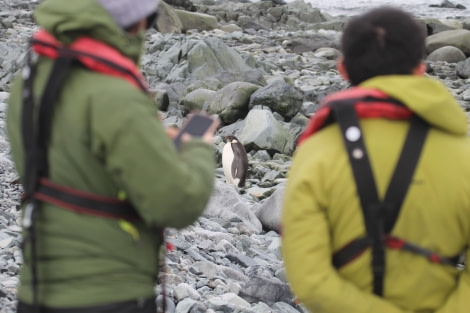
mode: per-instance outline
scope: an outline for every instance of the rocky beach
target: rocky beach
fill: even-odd
[[[222,123],[215,138],[214,155],[218,162],[215,178],[216,182],[212,196],[203,215],[193,225],[182,230],[166,229],[167,240],[175,249],[166,252],[166,264],[159,278],[166,283],[167,313],[284,313],[307,312],[291,293],[285,275],[281,256],[280,219],[283,191],[297,139],[325,95],[349,87],[341,78],[335,67],[339,53],[339,40],[348,16],[332,16],[301,0],[285,3],[281,0],[250,2],[229,2],[219,3],[209,0],[198,0],[193,2],[162,3],[156,27],[148,31],[145,55],[142,60],[142,70],[149,82],[155,106],[167,126],[181,126],[188,112],[197,109],[219,116]],[[31,15],[38,2],[17,0],[0,0],[0,285],[0,313],[14,312],[19,268],[22,262],[20,217],[17,208],[22,192],[11,157],[5,123],[8,98],[13,77],[20,71],[25,59],[29,38],[38,28]],[[428,34],[426,42],[427,75],[439,80],[447,86],[466,112],[470,110],[470,19],[459,17],[442,19],[430,17],[418,17]],[[248,179],[245,187],[237,188],[226,183],[221,164],[224,135],[236,135],[245,146],[249,157]],[[160,283],[156,288],[159,303],[163,299]]]

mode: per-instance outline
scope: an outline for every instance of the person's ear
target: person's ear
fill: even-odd
[[[415,75],[421,76],[425,74],[426,72],[427,67],[425,62],[423,61],[422,61],[412,70],[412,74]]]
[[[344,57],[340,56],[337,61],[337,68],[340,74],[345,80],[349,80],[348,74],[344,63]]]

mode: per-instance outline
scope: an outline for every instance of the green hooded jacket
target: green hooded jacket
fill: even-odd
[[[312,312],[319,313],[461,313],[468,312],[470,305],[470,270],[468,265],[462,272],[452,267],[430,262],[423,256],[407,252],[387,249],[384,290],[384,299],[372,294],[372,274],[370,249],[337,271],[332,264],[332,255],[350,242],[366,235],[363,216],[351,168],[338,124],[331,124],[311,136],[300,145],[294,157],[285,194],[282,219],[283,230],[282,245],[287,277],[294,292],[302,303]],[[364,82],[361,86],[380,90],[399,100],[431,125],[430,129],[411,184],[397,220],[391,234],[445,256],[452,257],[466,250],[466,256],[469,261],[470,228],[470,141],[467,135],[467,116],[446,88],[439,81],[426,77],[407,75],[377,77]],[[409,125],[408,121],[371,118],[360,120],[361,126],[380,197],[384,195],[402,148]]]
[[[114,197],[125,193],[144,221],[131,224],[118,220],[75,213],[52,205],[42,204],[37,222],[39,293],[39,304],[51,307],[68,307],[91,306],[154,296],[161,242],[157,228],[166,227],[182,228],[188,226],[198,218],[204,209],[213,189],[215,164],[213,147],[197,138],[183,144],[178,153],[157,116],[157,109],[150,97],[121,78],[104,75],[74,64],[56,100],[49,149],[50,180],[59,184],[98,195]],[[120,29],[105,10],[94,0],[69,1],[47,0],[38,7],[34,16],[38,24],[66,44],[73,42],[78,36],[85,35],[110,45],[138,64],[145,38],[142,34],[131,36]],[[22,81],[19,76],[14,83],[8,106],[7,127],[15,164],[21,177],[24,173],[24,156],[21,135]],[[30,247],[27,243],[20,276],[19,299],[28,303],[32,302]],[[53,63],[50,59],[40,57],[36,65],[37,73],[34,85],[34,97],[38,103]]]

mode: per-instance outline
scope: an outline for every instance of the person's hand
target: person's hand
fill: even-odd
[[[216,118],[215,121],[207,130],[203,135],[201,138],[205,142],[212,145],[213,144],[214,134],[220,124],[220,119]],[[192,139],[192,137],[194,137],[187,133],[184,133],[181,138],[182,143],[183,142],[186,142]]]
[[[168,127],[165,130],[166,133],[171,140],[174,140],[176,137],[179,131],[180,130],[176,127],[172,126]]]

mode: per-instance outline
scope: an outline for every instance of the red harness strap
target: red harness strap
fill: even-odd
[[[75,42],[68,46],[63,45],[58,40],[45,30],[40,30],[33,35],[32,44],[33,50],[40,55],[45,56],[52,59],[56,59],[60,56],[69,56],[78,60],[86,67],[93,71],[117,77],[123,78],[136,87],[145,91],[148,90],[148,85],[145,79],[135,64],[132,60],[124,56],[117,50],[103,43],[88,37],[80,37]]]
[[[24,99],[22,130],[24,142],[28,141],[26,152],[27,159],[25,179],[33,184],[26,184],[25,193],[25,201],[30,197],[36,200],[49,203],[76,212],[101,217],[123,219],[135,221],[140,219],[139,215],[129,202],[116,199],[88,193],[55,183],[48,179],[48,168],[47,145],[52,114],[55,97],[60,89],[60,85],[67,75],[69,66],[73,60],[77,60],[90,70],[124,79],[140,90],[147,92],[147,83],[132,60],[124,56],[115,49],[105,44],[88,37],[81,37],[70,45],[65,46],[43,29],[33,35],[31,42],[32,48],[37,54],[56,60],[39,105],[39,116],[35,118],[33,113],[35,105],[34,100],[31,96],[34,77],[31,74],[25,82],[26,95],[31,95]],[[30,138],[36,138],[35,142],[28,142]],[[31,126],[37,123],[37,127]]]
[[[356,99],[355,108],[359,118],[382,118],[402,120],[407,120],[413,115],[413,111],[402,105],[398,105],[398,102],[391,101],[390,97],[381,91],[376,89],[363,88],[359,87],[354,87],[331,95],[327,97],[322,101],[322,105],[318,111],[317,111],[311,119],[305,130],[300,137],[298,141],[299,145],[306,139],[326,125],[328,124],[328,120],[331,115],[331,108],[328,104],[334,101],[348,99],[352,100]]]
[[[40,178],[37,189],[33,196],[37,200],[57,206],[77,213],[91,215],[104,218],[122,219],[130,221],[138,221],[140,218],[137,212],[130,202],[111,197],[107,197],[86,192],[65,186],[57,184],[45,178]]]

